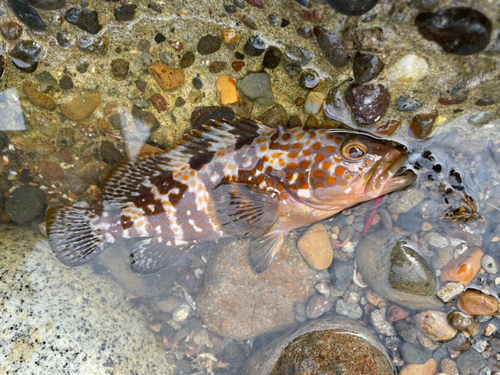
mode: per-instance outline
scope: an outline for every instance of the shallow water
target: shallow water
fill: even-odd
[[[362,17],[344,17],[322,1],[311,1],[307,9],[300,1],[264,1],[264,10],[245,2],[194,1],[136,2],[131,21],[119,21],[114,14],[121,2],[68,0],[59,10],[36,10],[48,30],[35,32],[18,20],[13,12],[16,2],[0,2],[0,24],[16,22],[24,28],[16,39],[0,38],[0,234],[0,373],[180,374],[237,374],[255,352],[302,323],[323,317],[342,315],[364,324],[387,351],[396,370],[406,374],[422,357],[429,367],[418,370],[445,373],[459,363],[458,373],[488,374],[499,370],[500,344],[498,311],[475,316],[473,326],[458,333],[463,341],[460,350],[446,339],[433,341],[416,315],[434,310],[446,314],[457,309],[457,297],[445,304],[434,293],[447,283],[439,279],[445,266],[469,249],[478,248],[493,260],[475,267],[468,287],[499,299],[500,213],[500,140],[498,31],[500,8],[494,1],[440,1],[432,10],[453,6],[472,6],[486,15],[492,23],[491,41],[484,51],[468,56],[450,55],[418,33],[413,21],[423,8],[415,2],[383,1]],[[205,242],[183,260],[150,275],[132,272],[129,255],[137,240],[120,241],[87,264],[70,269],[57,260],[46,241],[45,211],[52,206],[77,204],[97,209],[107,208],[99,187],[112,167],[125,158],[169,149],[187,133],[221,114],[261,120],[273,127],[302,124],[321,129],[340,128],[364,132],[403,144],[409,155],[408,167],[419,177],[411,187],[384,196],[381,201],[367,201],[322,222],[321,233],[313,236],[324,245],[316,252],[331,258],[326,266],[314,268],[297,249],[299,239],[308,234],[309,227],[292,231],[281,254],[268,271],[257,275],[249,265],[245,240],[228,239]],[[298,35],[297,28],[318,26],[337,32],[352,59],[356,51],[381,57],[386,67],[369,82],[384,85],[390,95],[388,108],[372,126],[352,117],[346,92],[353,80],[352,63],[335,67],[326,59],[314,36],[308,39]],[[99,30],[93,35],[66,21],[65,14],[72,7],[98,11]],[[413,66],[414,80],[394,79],[389,73],[396,62],[410,53],[424,59],[428,67]],[[415,246],[417,255],[407,249],[403,260],[383,241],[377,247],[368,241],[391,231]],[[244,48],[248,38],[259,35],[266,46],[282,50],[276,65]],[[415,115],[438,110],[430,136],[422,140],[414,136],[410,127]],[[250,90],[235,85],[253,72],[264,72],[270,86],[253,98]],[[167,85],[182,84],[164,91],[147,68],[158,62],[175,70]],[[16,42],[29,41],[40,61],[25,66],[16,60]],[[230,29],[242,38],[233,42],[199,47],[199,40],[206,35],[219,36]],[[375,272],[361,271],[362,251],[389,261]],[[299,74],[310,70],[319,80],[314,101]],[[423,102],[413,110],[402,112],[396,103],[403,95]],[[429,302],[403,301],[396,293],[410,289]],[[317,9],[325,16],[319,23],[308,20],[306,11]],[[217,86],[221,75],[231,95],[222,97]],[[396,124],[397,129],[389,136],[386,129]],[[287,59],[285,50],[301,61]],[[426,276],[437,282],[428,288]]]

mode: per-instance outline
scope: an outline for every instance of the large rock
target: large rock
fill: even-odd
[[[247,253],[249,241],[245,240],[236,241],[232,240],[221,241],[206,269],[204,283],[197,301],[200,316],[210,330],[226,337],[237,340],[244,340],[256,337],[265,333],[281,331],[289,328],[296,323],[295,318],[294,303],[306,303],[309,297],[314,294],[315,272],[309,268],[295,247],[296,235],[288,236],[279,257],[266,272],[259,274],[254,271],[249,262]]]
[[[390,230],[382,230],[366,236],[359,244],[356,251],[356,261],[358,269],[362,276],[364,282],[368,284],[376,293],[402,306],[417,310],[428,309],[439,309],[444,305],[436,296],[439,286],[438,280],[433,270],[423,256],[419,253],[419,249],[408,240],[399,234]]]
[[[396,370],[391,363],[385,348],[373,335],[370,331],[360,324],[347,318],[336,316],[332,316],[307,322],[289,332],[255,353],[239,372],[240,375],[317,374],[317,369],[321,368],[321,373],[345,375],[356,374],[365,374],[369,370],[370,375],[385,375],[396,374]]]
[[[110,277],[95,274],[89,265],[75,268],[68,268],[58,261],[40,233],[26,227],[0,225],[0,328],[0,373],[47,374],[123,374],[134,371],[140,374],[173,374],[173,368],[166,363],[164,352],[152,334],[142,316],[126,301],[122,290]]]

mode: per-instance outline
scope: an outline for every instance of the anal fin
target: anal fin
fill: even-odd
[[[257,273],[262,273],[269,269],[272,264],[279,254],[284,243],[285,235],[284,233],[271,233],[259,238],[252,240],[250,244],[248,253],[251,265]]]

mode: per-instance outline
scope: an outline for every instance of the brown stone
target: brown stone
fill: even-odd
[[[40,163],[40,167],[41,173],[43,177],[49,180],[62,181],[64,178],[64,172],[62,168],[57,163],[48,161],[44,161]]]
[[[375,132],[379,135],[385,135],[389,136],[393,134],[398,130],[402,123],[402,120],[398,118],[395,119],[391,119],[385,120],[379,124],[375,130]]]
[[[101,102],[101,97],[100,93],[96,92],[85,92],[80,95],[76,97],[71,101],[60,105],[60,108],[64,116],[69,119],[75,121],[79,121],[84,119],[90,116]]]
[[[162,95],[158,93],[153,93],[155,94],[151,95],[150,100],[154,107],[160,112],[167,110],[167,104],[166,100]]]
[[[394,322],[405,319],[407,318],[409,314],[407,311],[396,305],[391,305],[387,311],[387,320],[390,322]]]
[[[431,310],[417,314],[414,319],[417,326],[424,330],[425,334],[430,338],[435,341],[445,341],[453,339],[457,333],[456,329],[449,325],[446,314],[442,312]]]
[[[371,289],[367,289],[366,292],[366,296],[369,302],[373,305],[379,307],[383,308],[382,307],[386,306],[387,302],[387,300],[376,293],[372,290]]]
[[[23,29],[21,25],[16,22],[12,21],[7,21],[9,22],[5,22],[0,26],[0,30],[2,35],[4,39],[9,40],[14,40],[20,37]]]
[[[241,61],[234,61],[233,63],[232,61],[232,66],[233,70],[237,72],[241,71],[241,69],[245,66],[245,62]]]
[[[428,113],[418,114],[414,116],[412,123],[410,127],[411,130],[416,137],[423,139],[429,136],[433,129],[435,121],[438,116],[438,110],[434,110]]]
[[[37,153],[43,156],[46,156],[51,154],[56,151],[56,149],[54,145],[47,139],[39,137],[37,137],[33,139],[33,149],[29,151],[33,150]]]
[[[458,330],[464,330],[468,328],[474,322],[474,318],[470,315],[464,313],[457,310],[452,310],[454,311],[449,312],[447,316],[448,321],[451,326]]]
[[[466,287],[474,278],[481,267],[481,259],[484,253],[480,248],[470,248],[459,256],[447,264],[441,271],[441,281],[446,282],[460,282]]]
[[[400,373],[400,375],[432,375],[436,374],[437,370],[437,361],[432,358],[422,365],[413,364],[409,364],[404,367]]]
[[[303,9],[301,14],[301,18],[305,21],[308,22],[320,23],[324,18],[324,14],[320,11],[316,9],[310,10]]]
[[[297,247],[301,254],[310,266],[318,270],[322,270],[328,268],[331,264],[333,260],[333,251],[328,234],[324,225],[322,224],[315,224],[308,229],[301,237],[297,243]]]
[[[158,63],[148,66],[148,71],[162,89],[167,91],[172,90],[180,86],[184,82],[185,76],[181,69],[169,68],[167,65]]]
[[[499,302],[495,297],[486,295],[477,290],[469,289],[463,292],[459,297],[457,306],[462,311],[472,315],[491,315],[497,311],[499,306]]]
[[[43,109],[52,110],[56,108],[56,104],[54,100],[48,95],[43,93],[38,90],[36,85],[30,82],[26,81],[23,84],[23,90],[26,95],[34,104]]]
[[[441,370],[444,374],[449,375],[457,375],[459,374],[456,363],[451,359],[449,358],[445,358],[441,360],[440,365]]]
[[[227,66],[227,62],[221,61],[215,61],[211,63],[208,68],[211,73],[219,73],[223,71]]]

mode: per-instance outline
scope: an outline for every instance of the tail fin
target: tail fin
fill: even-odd
[[[76,207],[72,207],[57,206],[49,209],[46,216],[47,233],[49,238],[50,245],[59,260],[64,264],[70,266],[77,266],[85,263],[97,256],[106,249],[104,240],[105,236],[104,229],[96,224],[100,216],[100,211]]]

